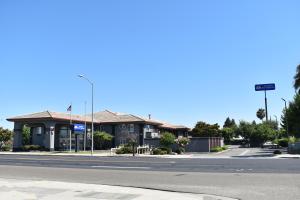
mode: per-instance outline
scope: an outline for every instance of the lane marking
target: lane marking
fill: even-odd
[[[100,168],[115,169],[151,169],[151,167],[127,167],[113,166],[90,166],[93,168]]]
[[[244,152],[239,155],[239,156],[243,156],[247,154],[247,153],[251,151],[249,150],[245,150]]]

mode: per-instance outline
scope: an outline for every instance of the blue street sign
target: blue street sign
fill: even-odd
[[[274,83],[270,83],[272,84],[259,84],[255,85],[255,90],[258,91],[274,90],[276,89],[276,88]]]
[[[79,133],[84,133],[85,131],[85,125],[83,124],[74,124],[74,132]]]

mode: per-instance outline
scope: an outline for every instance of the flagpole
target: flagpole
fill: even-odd
[[[70,116],[70,124],[69,137],[70,137],[69,140],[70,140],[69,143],[69,151],[72,152],[72,132],[71,128],[72,122],[72,104],[71,102]]]
[[[86,143],[87,131],[87,127],[86,114],[86,107],[87,103],[85,100],[85,128],[84,141],[84,153],[86,150]]]

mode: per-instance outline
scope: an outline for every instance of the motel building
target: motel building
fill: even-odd
[[[62,113],[47,111],[42,112],[24,115],[8,118],[7,120],[14,123],[13,151],[17,151],[21,149],[23,145],[22,130],[25,125],[30,128],[30,144],[34,145],[38,145],[50,151],[66,151],[70,149],[70,132],[72,132],[71,137],[71,145],[74,151],[76,142],[80,150],[83,150],[84,142],[86,138],[86,149],[91,149],[91,124],[92,122],[91,115],[84,116],[80,115],[71,115],[67,113]],[[141,146],[145,144],[145,140],[150,139],[155,139],[159,138],[161,133],[165,131],[173,133],[176,137],[183,136],[188,136],[189,128],[184,126],[174,125],[160,121],[140,117],[130,114],[125,114],[113,112],[106,110],[100,112],[94,113],[94,131],[103,131],[112,135],[113,137],[112,148],[124,144],[128,143],[129,140],[135,140]],[[86,124],[87,135],[85,139],[85,134],[77,134],[70,130],[70,122],[73,124]]]

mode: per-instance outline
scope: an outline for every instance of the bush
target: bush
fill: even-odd
[[[276,150],[272,153],[277,155],[279,154],[283,154],[282,153],[280,150]]]
[[[190,139],[185,137],[181,137],[175,140],[175,141],[178,146],[178,149],[176,151],[177,154],[181,154],[185,152],[185,149],[188,144],[189,144],[190,140]]]
[[[45,150],[45,148],[38,145],[24,145],[22,148],[23,151],[41,151]]]
[[[218,147],[211,148],[211,152],[220,152],[224,150],[223,147],[217,146]]]
[[[105,150],[110,148],[111,146],[111,142],[113,138],[113,136],[105,132],[96,131],[94,134],[94,146],[96,150]]]
[[[169,153],[167,151],[160,148],[157,148],[153,150],[153,155],[165,155]]]
[[[10,151],[11,150],[11,146],[7,145],[3,145],[2,147],[1,145],[0,151]]]
[[[131,145],[127,144],[123,146],[119,149],[117,151],[116,149],[116,154],[132,154],[133,153],[133,149]],[[135,150],[136,152],[136,147]]]
[[[161,137],[160,139],[160,143],[163,147],[168,148],[173,144],[175,143],[175,137],[172,133],[166,132],[164,132]]]
[[[293,137],[289,137],[291,138],[285,138],[277,139],[273,142],[275,143],[282,147],[288,147],[289,142],[290,143],[292,143],[296,142],[296,139]]]

